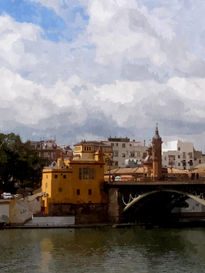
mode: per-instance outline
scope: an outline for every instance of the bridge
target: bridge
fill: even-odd
[[[109,199],[108,213],[111,222],[116,223],[141,221],[170,220],[177,215],[172,213],[175,208],[180,208],[187,207],[187,199],[190,199],[204,207],[203,211],[199,213],[191,213],[195,216],[205,216],[205,178],[200,178],[196,180],[189,179],[183,180],[179,180],[153,181],[149,180],[139,181],[133,180],[113,182],[108,182],[107,184]]]

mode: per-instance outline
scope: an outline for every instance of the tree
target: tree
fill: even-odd
[[[20,187],[24,187],[28,186],[29,187],[36,188],[40,186],[41,176],[41,171],[45,164],[44,159],[40,158],[35,150],[34,151],[28,140],[25,144],[21,141],[20,136],[14,134],[13,132],[9,134],[0,134],[0,175],[1,185],[4,191],[11,191],[9,192],[15,191],[14,186],[17,183]]]

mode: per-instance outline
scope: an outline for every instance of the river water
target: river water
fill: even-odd
[[[181,272],[192,273],[201,273],[205,272],[205,228],[165,229],[160,228],[148,229],[136,227],[132,228],[115,229],[106,227],[107,228],[73,229],[29,229],[7,230],[0,230],[0,272],[25,273],[55,272],[62,273],[66,272],[79,273],[93,272],[97,273],[106,272],[128,273],[132,272],[141,273]]]

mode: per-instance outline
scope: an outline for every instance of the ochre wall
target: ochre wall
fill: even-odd
[[[107,194],[103,191],[104,183],[104,162],[90,161],[75,160],[71,161],[66,161],[67,166],[63,168],[59,169],[43,169],[42,187],[42,191],[47,195],[42,198],[42,204],[45,209],[45,213],[49,213],[48,209],[50,204],[86,204],[91,203],[96,204],[107,203]],[[95,175],[94,179],[79,179],[79,168],[86,168],[86,167],[95,169]],[[91,194],[88,193],[91,189]]]

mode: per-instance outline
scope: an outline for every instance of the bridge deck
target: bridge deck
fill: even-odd
[[[113,186],[129,186],[136,185],[149,186],[169,185],[205,185],[205,180],[200,180],[200,179],[198,180],[179,180],[169,181],[171,180],[163,181],[138,181],[134,180],[120,181],[108,182],[107,184],[112,187]]]

